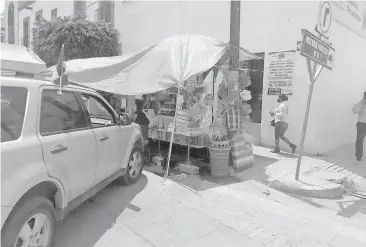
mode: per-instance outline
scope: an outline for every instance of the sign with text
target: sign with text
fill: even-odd
[[[268,88],[268,95],[280,95],[281,93],[281,88]]]
[[[352,31],[356,33],[362,37],[366,39],[366,1],[328,1],[332,8],[331,18],[335,21],[345,26]]]
[[[282,52],[275,52],[269,53],[268,58],[268,67],[269,65],[268,72],[268,95],[276,95],[281,94],[292,95],[293,93],[292,88],[295,75],[295,71],[296,51],[286,51]]]
[[[332,70],[334,61],[335,49],[334,49],[319,38],[314,35],[308,31],[304,29],[303,37],[300,54],[313,61],[331,70]]]

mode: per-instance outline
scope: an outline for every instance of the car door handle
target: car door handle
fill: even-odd
[[[68,148],[66,146],[60,145],[58,145],[52,149],[51,152],[52,154],[56,154],[66,151]]]
[[[109,137],[105,136],[104,136],[100,138],[100,141],[105,141],[109,139]]]

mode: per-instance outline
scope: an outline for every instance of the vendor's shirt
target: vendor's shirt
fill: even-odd
[[[283,102],[279,104],[278,108],[274,110],[275,116],[275,122],[283,122],[288,123],[288,112],[289,114],[288,106],[287,102]]]

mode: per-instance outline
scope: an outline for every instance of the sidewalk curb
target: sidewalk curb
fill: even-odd
[[[309,176],[302,174],[300,180],[296,182],[294,174],[288,174],[281,176],[270,181],[269,182],[268,186],[276,189],[281,191],[302,196],[317,198],[328,199],[334,199],[341,198],[344,193],[344,189],[342,185],[333,183],[328,181],[318,179],[313,177],[314,176]]]

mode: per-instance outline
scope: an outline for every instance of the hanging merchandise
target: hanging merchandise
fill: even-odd
[[[228,86],[228,95],[227,100],[229,104],[233,104],[235,99],[236,99],[237,93],[237,88],[238,88],[236,84],[233,84]]]
[[[230,143],[231,145],[232,165],[234,169],[236,172],[240,172],[247,169],[253,165],[254,164],[253,147],[251,143],[250,142],[250,135],[243,131],[235,134],[232,139]]]
[[[239,76],[239,72],[236,70],[231,70],[230,72],[229,70],[228,77],[228,83],[231,84],[236,84],[238,80]]]
[[[224,83],[224,81],[220,84],[218,92],[219,99],[224,100],[222,101],[226,101],[228,100],[228,96],[227,87]]]
[[[242,100],[247,101],[248,101],[252,99],[251,92],[248,90],[242,90],[244,91],[240,92],[240,97],[241,95]]]
[[[199,99],[189,111],[188,115],[190,116],[194,123],[196,127],[202,127],[203,121],[204,117],[205,118],[207,111],[207,107],[204,103],[204,101],[203,99]],[[202,95],[199,97],[203,97]]]
[[[231,131],[235,131],[239,129],[241,124],[240,111],[239,109],[232,108],[228,108],[226,113],[227,117],[227,126],[230,132]]]
[[[239,80],[239,84],[240,90],[242,90],[246,88],[244,87],[249,87],[252,83],[251,84],[250,71],[251,70],[247,69],[245,70],[240,73]]]
[[[214,99],[213,95],[209,94],[206,94],[205,98],[204,101],[205,99],[205,104],[208,106],[213,106],[213,103]]]
[[[244,118],[244,116],[249,116],[247,115],[251,114],[252,110],[250,105],[246,103],[236,103],[235,107],[239,110],[240,114],[241,117]],[[243,120],[242,118],[241,120]]]
[[[244,115],[248,115],[252,113],[252,110],[250,105],[246,103],[242,105],[242,108],[244,112]]]

